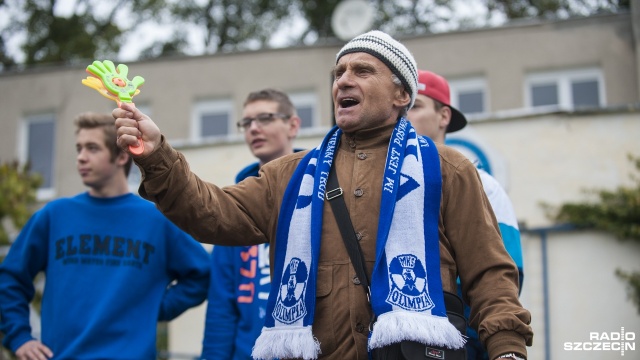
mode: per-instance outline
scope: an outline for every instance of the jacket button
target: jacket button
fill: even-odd
[[[359,188],[354,191],[354,195],[357,197],[359,197],[363,196],[364,191],[361,189]]]
[[[360,285],[361,283],[358,277],[356,276],[354,276],[352,280],[355,285]]]
[[[362,152],[357,155],[358,159],[363,160],[365,160],[367,158],[367,154],[366,153],[362,153]]]
[[[364,326],[362,323],[357,323],[356,326],[356,331],[360,332],[361,333],[363,332],[365,327]]]

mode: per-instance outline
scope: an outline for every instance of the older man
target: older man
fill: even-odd
[[[442,291],[456,291],[456,277],[460,275],[463,294],[471,303],[473,323],[492,358],[523,358],[532,340],[529,312],[518,303],[518,271],[502,244],[498,227],[474,166],[461,153],[417,135],[404,116],[417,95],[417,70],[415,61],[405,46],[381,31],[372,31],[352,39],[337,53],[332,92],[336,124],[319,147],[279,158],[262,166],[259,176],[222,189],[191,174],[183,156],[169,146],[152,120],[129,104],[114,110],[121,148],[136,144],[140,136],[146,151],[134,158],[146,176],[139,193],[157,204],[165,215],[200,241],[234,246],[270,242],[273,275],[265,325],[252,353],[258,359],[289,358],[368,359],[368,352],[405,340],[452,348],[464,347],[464,338],[447,320]],[[325,195],[342,193],[326,186],[330,172],[335,171],[371,280],[370,294],[362,289],[342,240],[331,206],[325,203]],[[371,311],[377,319],[369,334]]]

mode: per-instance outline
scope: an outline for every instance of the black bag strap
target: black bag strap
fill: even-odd
[[[344,242],[346,248],[357,276],[367,293],[367,298],[370,303],[370,290],[369,279],[366,272],[364,257],[348,212],[343,196],[343,190],[339,186],[338,180],[336,175],[335,166],[331,167],[327,183],[327,189],[331,189],[326,192],[326,198],[330,203]]]

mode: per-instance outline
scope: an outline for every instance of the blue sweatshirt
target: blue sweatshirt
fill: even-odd
[[[85,193],[73,197],[52,201],[31,217],[12,246],[6,259],[0,266],[0,328],[5,334],[3,344],[14,352],[27,341],[32,340],[28,305],[34,295],[33,279],[39,271],[44,271],[46,279],[42,303],[42,342],[52,350],[56,359],[156,359],[156,322],[171,320],[189,308],[200,304],[206,297],[209,278],[209,261],[207,253],[202,246],[164,217],[153,204],[132,194],[109,198],[96,198]],[[169,286],[176,279],[176,285]]]
[[[236,360],[251,360],[251,352],[256,339],[260,334],[266,313],[267,300],[270,289],[269,244],[260,245],[235,247],[229,246],[214,246],[211,258],[211,280],[210,284],[204,336],[202,359],[215,360],[231,359]],[[241,170],[236,178],[236,182],[240,182],[246,177],[258,175],[259,163],[254,163]]]

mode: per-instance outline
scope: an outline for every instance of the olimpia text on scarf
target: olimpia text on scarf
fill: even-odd
[[[377,236],[376,259],[371,283],[372,307],[378,319],[370,335],[369,349],[377,348],[404,340],[412,340],[427,344],[460,349],[466,341],[447,319],[441,286],[438,229],[438,224],[441,190],[441,177],[438,153],[433,142],[425,137],[418,137],[409,122],[401,117],[393,131],[388,151],[382,189],[381,211]],[[319,146],[304,157],[294,173],[285,192],[278,224],[274,274],[263,330],[254,347],[252,355],[255,359],[296,358],[317,359],[321,348],[312,333],[312,325],[314,320],[316,281],[326,183],[341,133],[335,126]]]

